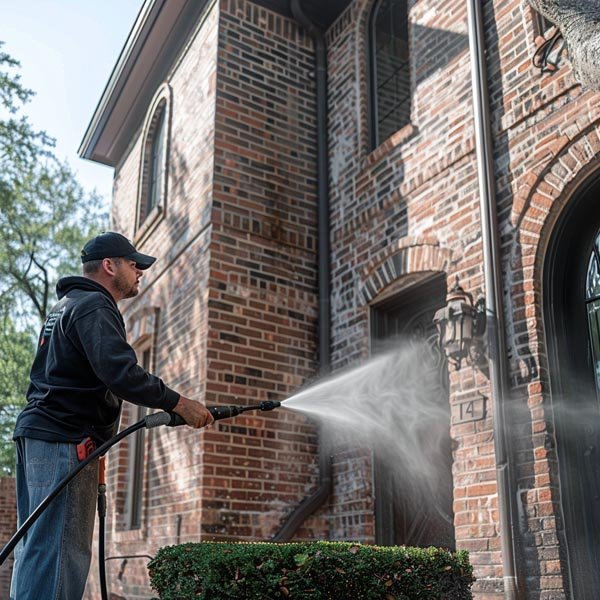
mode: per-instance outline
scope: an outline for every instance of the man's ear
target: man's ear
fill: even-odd
[[[114,276],[116,272],[116,265],[114,261],[110,258],[104,258],[102,261],[102,270],[107,274],[111,276]]]

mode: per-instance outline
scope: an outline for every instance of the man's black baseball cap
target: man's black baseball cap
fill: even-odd
[[[156,260],[157,258],[138,252],[131,242],[121,234],[114,232],[106,232],[93,238],[87,242],[81,252],[81,259],[82,263],[105,258],[115,258],[120,257],[136,261],[136,268],[143,270],[149,268]]]

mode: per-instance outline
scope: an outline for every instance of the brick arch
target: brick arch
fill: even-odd
[[[593,120],[588,118],[587,122],[567,129],[550,147],[551,159],[526,175],[519,194],[515,195],[511,220],[512,237],[507,268],[508,278],[506,284],[510,306],[505,310],[506,326],[511,333],[507,339],[511,347],[513,377],[535,379],[540,375],[539,369],[530,367],[547,354],[542,307],[542,287],[544,263],[551,237],[560,216],[569,203],[579,186],[592,172],[600,167],[600,132],[597,119]],[[519,337],[516,330],[525,318],[528,342],[525,348],[515,342]],[[524,315],[519,316],[521,297],[532,312],[526,310]],[[544,394],[541,388],[534,395]]]
[[[521,321],[510,323],[513,348],[512,356],[516,358],[513,375],[515,383],[526,383],[527,404],[531,412],[531,431],[544,433],[545,444],[551,444],[554,450],[550,455],[534,453],[534,472],[548,471],[552,503],[563,508],[563,498],[569,498],[570,487],[560,475],[557,436],[562,424],[559,415],[552,410],[555,389],[551,389],[551,366],[560,366],[550,359],[554,353],[552,340],[553,332],[544,313],[549,288],[545,287],[545,271],[553,239],[560,222],[578,196],[579,192],[592,175],[600,170],[600,119],[586,116],[584,124],[580,121],[566,129],[550,148],[551,155],[540,168],[526,175],[524,190],[515,200],[512,217],[513,234],[510,259],[509,299],[523,294],[524,312],[518,317],[513,317],[514,310],[506,310],[507,317]],[[558,544],[565,549],[567,542],[567,530],[564,526],[558,533]],[[523,320],[526,332],[523,336]]]
[[[510,258],[512,271],[517,250],[520,246],[522,254],[534,254],[533,270],[533,279],[538,282],[542,281],[544,260],[550,238],[560,215],[569,203],[580,183],[600,167],[600,120],[596,119],[587,123],[585,128],[576,130],[557,139],[552,150],[554,157],[538,170],[534,169],[526,176],[523,191],[515,196],[511,218],[513,236]]]
[[[540,168],[532,170],[525,178],[525,184],[515,197],[511,219],[514,230],[525,231],[540,238],[547,228],[555,223],[558,216],[570,199],[582,176],[587,176],[600,165],[597,161],[600,157],[600,130],[598,126],[600,119],[596,119],[587,123],[583,129],[573,126],[576,130],[563,134],[548,148],[553,157]]]
[[[409,237],[403,239],[387,248],[383,254],[378,256],[365,267],[359,291],[359,297],[363,304],[370,304],[382,292],[400,279],[407,275],[430,272],[447,272],[451,263],[451,253],[449,249],[440,247],[438,241],[434,237],[422,238]]]

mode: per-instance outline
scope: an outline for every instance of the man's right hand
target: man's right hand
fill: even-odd
[[[202,428],[214,422],[214,418],[203,403],[180,395],[179,401],[173,409],[172,411],[180,415],[185,421],[188,426],[195,428]]]

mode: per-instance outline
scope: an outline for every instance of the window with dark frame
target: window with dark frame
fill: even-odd
[[[166,162],[165,158],[167,130],[167,103],[163,100],[154,112],[147,135],[144,150],[142,174],[142,193],[140,199],[138,222],[138,227],[142,226],[154,209],[163,205],[164,201],[166,170]]]
[[[145,428],[143,428],[135,433],[131,442],[129,457],[129,482],[126,503],[126,525],[128,529],[141,529],[143,508],[144,488],[145,458]],[[150,345],[146,345],[143,349],[137,352],[141,355],[140,363],[143,368],[151,371],[152,349]],[[136,406],[133,411],[135,416],[134,423],[144,418],[148,413],[147,407],[140,406]]]
[[[408,23],[408,7],[407,0],[380,0],[375,3],[371,17],[370,40],[371,92],[371,117],[372,147],[375,148],[397,131],[410,122],[411,102],[410,61]]]

